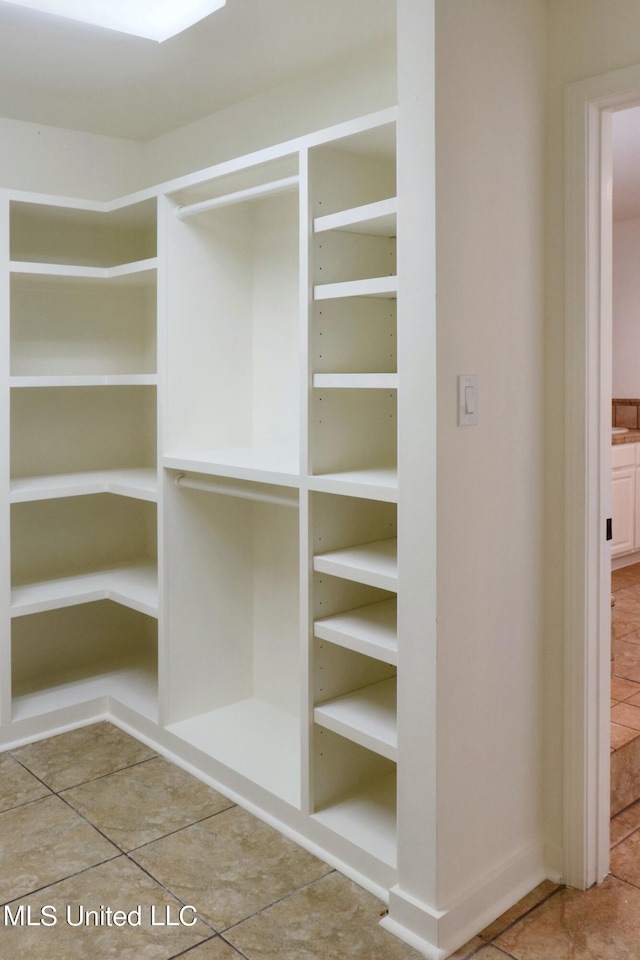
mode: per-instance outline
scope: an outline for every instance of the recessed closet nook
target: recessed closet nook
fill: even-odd
[[[399,83],[399,107],[386,88],[380,108],[355,111],[335,93],[331,110],[307,96],[309,113],[296,136],[279,136],[276,104],[268,138],[242,153],[217,144],[215,162],[164,164],[176,170],[124,195],[111,187],[122,179],[123,152],[98,164],[93,192],[90,166],[76,171],[83,189],[69,189],[72,173],[62,169],[84,134],[42,129],[60,145],[32,178],[18,156],[32,157],[37,133],[22,127],[11,184],[0,184],[0,436],[2,440],[0,547],[0,742],[4,749],[108,716],[389,901],[388,927],[430,955],[444,956],[443,947],[429,943],[438,914],[424,910],[433,863],[435,822],[430,804],[433,723],[430,568],[434,547],[422,519],[431,506],[433,415],[423,401],[433,392],[432,317],[416,323],[422,292],[431,303],[434,288],[422,238],[433,230],[424,152],[408,147],[424,116],[413,95],[418,81],[430,90],[428,46],[421,46],[421,67]],[[414,12],[424,30],[428,12]]]

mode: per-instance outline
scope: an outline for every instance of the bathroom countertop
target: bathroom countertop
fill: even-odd
[[[616,445],[619,444],[640,442],[640,429],[629,429],[627,433],[621,434],[612,434],[612,444]]]

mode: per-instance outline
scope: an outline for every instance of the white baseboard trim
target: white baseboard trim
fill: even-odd
[[[383,927],[406,942],[430,960],[443,960],[471,939],[545,879],[558,880],[556,853],[543,843],[533,843],[491,871],[461,894],[444,909],[439,911],[415,898],[397,886],[390,891],[389,915],[381,921]]]

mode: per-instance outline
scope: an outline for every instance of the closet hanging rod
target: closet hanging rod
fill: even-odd
[[[175,486],[206,492],[219,494],[289,507],[298,508],[298,500],[284,493],[280,494],[269,494],[261,491],[204,481],[191,479],[184,474],[180,474],[175,480]]]
[[[277,194],[291,190],[299,184],[299,175],[294,175],[289,177],[237,191],[232,193],[186,205],[179,206],[176,211],[178,219],[184,219],[197,214],[259,197]]]

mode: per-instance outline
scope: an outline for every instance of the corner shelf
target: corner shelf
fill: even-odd
[[[397,603],[395,598],[381,601],[314,621],[314,633],[316,637],[393,665],[397,665],[398,653],[396,620]]]
[[[157,266],[157,258],[149,258],[144,260],[126,263],[111,267],[86,266],[82,265],[23,261],[14,260],[10,262],[10,273],[16,275],[28,275],[34,277],[39,277],[99,281],[116,281],[136,283],[152,283]]]
[[[13,376],[9,378],[9,387],[20,389],[24,388],[63,387],[126,386],[155,386],[159,382],[156,374],[111,374],[109,375],[65,375],[43,376]]]
[[[345,548],[318,555],[314,559],[314,567],[316,571],[388,590],[397,591],[397,538],[391,538]]]
[[[98,493],[107,493],[155,502],[158,496],[157,489],[157,476],[155,468],[132,468],[59,474],[11,479],[10,487],[10,502],[12,503],[86,495]]]
[[[154,618],[158,618],[158,592],[156,567],[150,563],[133,563],[72,576],[14,586],[11,590],[10,616],[14,618],[100,600],[108,599]]]
[[[47,677],[47,687],[42,689],[17,689],[12,701],[12,719],[18,721],[60,710],[68,711],[70,707],[103,698],[107,698],[123,703],[139,714],[154,722],[158,720],[158,693],[157,670],[155,663],[144,657],[132,656],[111,662],[92,672],[81,668],[72,669]]]

